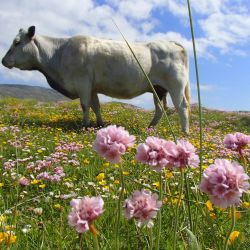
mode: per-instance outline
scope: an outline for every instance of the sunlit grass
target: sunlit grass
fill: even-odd
[[[15,243],[11,244],[12,249],[79,249],[79,240],[77,235],[67,222],[67,216],[70,208],[69,203],[73,197],[88,195],[101,195],[105,202],[105,211],[96,223],[96,227],[99,232],[99,239],[100,249],[113,249],[115,238],[115,226],[117,202],[120,186],[119,167],[106,162],[93,151],[92,144],[96,135],[96,129],[85,131],[81,128],[82,114],[78,102],[66,102],[54,104],[32,102],[13,99],[0,100],[0,164],[1,220],[1,232],[12,231],[16,235]],[[197,215],[197,222],[193,225],[195,235],[203,248],[220,249],[230,227],[230,211],[220,209],[206,205],[208,199],[206,195],[202,195],[198,204],[196,204],[195,189],[199,183],[199,170],[191,169],[187,174],[190,185],[190,200],[191,208]],[[226,133],[239,131],[250,135],[250,128],[245,123],[246,116],[233,113],[214,111],[203,109],[203,118],[207,122],[203,124],[205,133],[204,137],[203,170],[218,157],[238,160],[237,154],[224,148],[223,143],[223,138]],[[152,113],[125,104],[115,103],[102,104],[103,119],[109,124],[115,124],[123,126],[132,134],[136,136],[137,145],[142,142],[150,135],[171,139],[170,132],[162,122],[155,130],[146,130],[147,125],[151,119]],[[144,165],[137,163],[134,159],[136,146],[128,150],[123,159],[122,165],[125,185],[124,195],[125,199],[136,189],[147,188],[156,193],[160,190],[158,174]],[[160,249],[171,249],[174,214],[175,207],[179,197],[178,192],[178,186],[179,172],[166,171],[163,175],[162,231],[160,242]],[[59,182],[42,181],[36,181],[37,172],[27,169],[28,165],[43,160],[57,152],[56,147],[60,145],[68,145],[74,142],[84,147],[76,150],[61,150],[62,155],[56,165],[63,167],[65,175]],[[134,248],[147,249],[150,235],[146,228],[137,228],[133,222],[125,220],[122,215],[120,233],[120,249],[130,249]],[[248,249],[250,233],[247,225],[250,218],[248,197],[244,196],[242,205],[237,207],[236,226],[235,231],[241,232],[232,245],[233,249]],[[188,236],[185,230],[188,219],[186,215],[187,204],[185,200],[180,210],[180,218],[178,240],[177,246],[182,249],[187,248]],[[198,113],[197,107],[192,107],[191,130],[189,141],[199,149],[198,125],[197,121]],[[92,248],[92,238],[90,234],[85,234],[83,242],[86,248]],[[17,181],[23,176],[27,177],[32,183],[27,186],[20,186]],[[175,130],[180,131],[177,114],[173,113],[171,117]],[[157,219],[153,231],[153,237],[157,236]],[[182,133],[178,132],[176,138],[182,138]],[[94,114],[90,116],[94,125]],[[2,249],[7,248],[7,245],[1,244]],[[9,164],[12,170],[5,169]],[[249,159],[249,147],[246,151]]]

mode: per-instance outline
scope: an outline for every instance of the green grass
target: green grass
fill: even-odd
[[[95,224],[99,234],[100,249],[114,249],[117,199],[119,192],[119,168],[114,165],[110,165],[93,151],[92,144],[96,135],[96,130],[84,131],[81,126],[82,120],[82,113],[78,102],[44,103],[38,103],[34,100],[22,101],[15,99],[2,99],[0,103],[0,176],[0,212],[3,216],[0,223],[0,233],[10,229],[16,234],[16,242],[11,245],[11,249],[79,249],[79,235],[67,224],[67,216],[70,209],[69,201],[73,198],[63,199],[63,195],[75,194],[75,196],[96,195],[102,195],[105,202],[105,211]],[[199,195],[199,202],[194,202],[197,196],[193,187],[198,185],[199,171],[195,169],[189,169],[188,176],[190,186],[191,214],[197,218],[193,231],[203,249],[221,249],[224,240],[230,227],[229,209],[223,211],[215,207],[209,212],[205,204],[208,199],[207,195]],[[225,158],[238,160],[237,155],[224,148],[223,139],[227,133],[242,132],[250,135],[249,116],[203,109],[204,138],[203,143],[203,169],[217,158]],[[149,135],[165,138],[169,140],[173,140],[164,117],[155,131],[148,132],[146,128],[152,117],[152,113],[122,103],[110,103],[102,105],[102,114],[106,123],[119,125],[124,127],[132,134],[136,136],[137,144],[144,142]],[[27,169],[27,165],[55,153],[58,144],[68,144],[73,142],[80,144],[84,147],[78,151],[67,151],[57,164],[63,167],[66,175],[59,183],[52,183],[44,181],[24,187],[18,186],[18,180],[22,175],[34,180],[37,174]],[[160,249],[172,249],[175,207],[178,196],[178,180],[181,173],[168,171],[163,181],[162,231],[160,241]],[[146,186],[158,193],[157,183],[160,176],[148,167],[134,161],[136,150],[134,146],[123,156],[122,167],[124,172],[125,186],[125,199],[135,190]],[[122,215],[120,233],[120,249],[148,249],[150,231],[146,228],[136,228],[134,221],[127,221]],[[250,249],[250,234],[249,225],[250,217],[248,196],[243,196],[244,204],[236,208],[241,217],[237,219],[235,229],[241,233],[229,249]],[[189,237],[185,229],[188,224],[187,202],[183,201],[180,207],[180,212],[177,245],[177,249],[188,249]],[[191,132],[188,139],[197,149],[199,146],[199,134],[198,109],[193,106],[191,118]],[[170,116],[177,138],[183,138],[176,113],[171,112]],[[91,233],[85,233],[83,240],[84,249],[93,249],[93,238]],[[7,161],[17,161],[11,171],[5,170],[3,166]],[[105,173],[104,182],[99,182],[95,177],[100,173]],[[153,233],[155,245],[158,225],[156,218]],[[38,215],[34,212],[34,208],[42,208],[42,214]],[[72,165],[71,160],[75,160],[80,163],[76,166]],[[7,249],[6,244],[2,243],[0,249]],[[23,233],[24,228],[29,228],[29,232]],[[91,112],[92,125],[95,117]],[[167,185],[171,192],[171,196],[167,191]]]

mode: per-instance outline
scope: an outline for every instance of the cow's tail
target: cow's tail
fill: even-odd
[[[184,50],[185,52],[185,56],[186,54],[185,59],[186,59],[185,62],[187,76],[186,78],[187,80],[185,88],[185,96],[187,103],[189,115],[190,115],[191,111],[191,92],[190,88],[189,75],[189,66],[188,55],[186,50]]]

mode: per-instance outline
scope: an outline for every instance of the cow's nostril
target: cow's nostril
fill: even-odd
[[[4,57],[2,60],[2,63],[5,67],[6,63]]]

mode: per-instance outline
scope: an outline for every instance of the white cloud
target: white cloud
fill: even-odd
[[[215,91],[223,89],[217,86],[218,85],[210,84],[200,84],[200,90],[203,92],[210,92]],[[197,91],[197,85],[195,84],[191,84],[191,88],[193,91]]]

